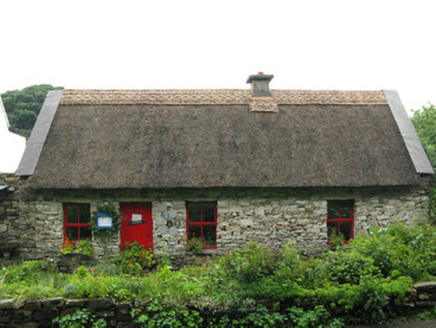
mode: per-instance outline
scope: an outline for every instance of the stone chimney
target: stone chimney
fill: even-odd
[[[247,78],[247,83],[251,83],[251,87],[252,97],[272,97],[272,95],[269,86],[269,82],[273,79],[274,75],[264,75],[263,72],[260,72],[256,75],[250,75],[248,79]]]
[[[261,112],[278,113],[278,105],[271,92],[269,86],[269,82],[273,79],[274,75],[264,75],[261,71],[256,75],[250,75],[246,82],[251,84],[251,97],[249,98],[250,112]]]

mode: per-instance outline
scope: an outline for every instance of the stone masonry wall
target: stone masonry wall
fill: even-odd
[[[19,218],[18,205],[20,192],[18,188],[18,178],[11,175],[2,174],[0,177],[0,186],[8,186],[0,191],[0,259],[7,258],[14,256],[20,241],[19,224]]]
[[[186,201],[218,201],[217,250],[205,250],[204,253],[222,253],[245,246],[250,241],[275,247],[291,242],[297,244],[302,252],[315,253],[325,249],[327,244],[327,200],[346,199],[353,199],[355,204],[354,223],[355,234],[366,233],[369,228],[376,226],[383,226],[399,221],[410,223],[416,220],[427,220],[428,198],[423,187],[416,188],[370,189],[263,189],[259,188],[243,189],[229,189],[188,190],[184,189],[158,190],[90,191],[22,192],[18,208],[19,219],[8,218],[6,224],[13,226],[21,237],[21,255],[25,258],[40,258],[59,255],[63,239],[63,203],[90,203],[92,212],[96,210],[97,206],[107,201],[117,204],[121,202],[147,201],[152,203],[153,233],[154,254],[160,256],[165,249],[174,260],[186,257],[184,247],[186,240]],[[97,255],[116,255],[119,251],[121,237],[117,236],[107,248],[97,241],[93,241]]]

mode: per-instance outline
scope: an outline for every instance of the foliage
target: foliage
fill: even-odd
[[[380,271],[378,267],[374,266],[374,260],[356,251],[352,251],[346,248],[338,248],[336,251],[324,253],[316,263],[318,264],[314,267],[313,278],[318,282],[329,282],[341,284],[359,284],[361,278],[368,276],[376,277],[380,275]]]
[[[329,249],[334,250],[339,247],[343,245],[344,245],[345,239],[343,234],[336,231],[329,236],[329,240],[328,238],[327,243]]]
[[[202,238],[194,237],[193,238],[187,239],[186,242],[185,247],[186,251],[195,252],[201,252],[206,245],[207,247],[207,245]]]
[[[243,282],[253,282],[263,277],[273,274],[278,265],[278,252],[275,252],[266,246],[260,246],[252,242],[239,250],[231,252],[228,256],[222,257],[220,263],[224,270],[229,274]]]
[[[422,106],[422,109],[413,111],[413,116],[411,120],[420,139],[428,155],[433,167],[436,167],[436,107],[430,103],[428,106]]]
[[[145,327],[169,327],[173,328],[182,327],[202,327],[203,318],[201,317],[199,312],[194,310],[181,309],[177,309],[161,305],[157,303],[148,304],[143,314],[140,309],[132,309],[131,315],[135,322],[138,323],[144,324]]]
[[[323,327],[329,321],[329,328],[338,328],[346,326],[343,321],[339,319],[330,320],[331,314],[321,305],[316,305],[313,310],[306,310],[302,308],[292,307],[288,310],[289,312],[290,321],[292,322],[292,327],[300,328]]]
[[[94,237],[102,239],[108,241],[120,231],[122,222],[122,216],[121,212],[117,209],[113,203],[106,202],[102,205],[97,207],[97,211],[93,213],[91,220],[92,225],[92,229]],[[102,229],[97,227],[97,214],[102,212],[107,213],[112,219],[112,228]]]
[[[61,253],[64,255],[71,253],[74,249],[75,248],[74,241],[70,241],[68,238],[66,238],[64,243],[61,248]]]
[[[9,121],[12,129],[17,132],[29,137],[31,131],[47,94],[48,90],[63,89],[60,87],[54,87],[50,85],[32,85],[34,86],[27,87],[21,90],[8,91],[0,95],[2,99],[5,109],[8,114]]]
[[[187,266],[174,272],[169,261],[162,261],[162,265],[144,274],[140,265],[142,248],[135,243],[124,263],[137,263],[138,275],[127,276],[121,260],[116,263],[106,262],[92,268],[81,266],[74,275],[59,273],[51,261],[27,261],[0,270],[0,299],[35,299],[60,296],[70,299],[95,299],[106,298],[118,303],[135,299],[153,301],[145,307],[135,311],[135,320],[150,327],[166,326],[253,327],[258,326],[277,327],[282,326],[305,327],[317,327],[321,325],[332,327],[341,327],[345,324],[364,324],[388,322],[399,315],[410,291],[412,282],[435,276],[436,250],[436,227],[426,224],[405,227],[402,223],[383,229],[375,229],[365,236],[360,236],[350,244],[340,246],[334,251],[328,251],[316,258],[302,258],[295,245],[289,244],[279,250],[253,244],[201,265]],[[259,304],[271,304],[266,308]]]
[[[58,317],[52,320],[53,323],[59,324],[59,328],[79,328],[86,327],[99,328],[103,328],[107,327],[106,321],[102,318],[96,321],[96,316],[92,314],[88,311],[79,309],[72,315],[68,314],[62,317]],[[92,326],[89,325],[92,324]]]
[[[430,103],[428,106],[422,106],[422,109],[414,111],[413,118],[412,116],[411,120],[425,150],[434,169],[436,169],[436,107]],[[432,176],[432,180],[430,188],[429,197],[429,212],[430,216],[436,224],[436,177]]]
[[[121,267],[122,272],[133,275],[140,275],[144,269],[152,267],[155,263],[153,256],[153,251],[150,249],[146,249],[144,245],[140,245],[136,240],[131,243],[126,243],[124,251],[121,251],[116,261],[116,264]]]
[[[76,244],[76,248],[79,253],[83,253],[83,255],[84,255],[92,257],[93,256],[94,248],[88,238],[80,240]]]
[[[373,228],[368,236],[358,236],[350,246],[350,248],[372,259],[384,277],[388,277],[397,272],[400,275],[410,277],[416,281],[424,279],[430,276],[436,275],[436,228],[428,224],[417,224],[413,226],[407,226],[401,223],[400,223],[384,229]]]

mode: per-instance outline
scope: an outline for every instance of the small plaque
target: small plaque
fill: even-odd
[[[104,212],[101,212],[96,215],[97,217],[96,223],[97,227],[97,228],[104,229],[109,229],[113,227],[113,221],[112,217],[110,217],[108,213]]]
[[[132,217],[131,221],[134,222],[142,221],[142,215],[140,214],[132,214]]]
[[[98,217],[97,220],[97,227],[101,229],[108,229],[112,228],[112,218],[110,217]]]

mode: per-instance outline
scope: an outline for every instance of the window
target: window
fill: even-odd
[[[201,238],[206,245],[204,248],[216,248],[217,246],[216,230],[217,230],[217,202],[186,202],[187,218],[187,236],[189,240],[196,238]]]
[[[328,236],[331,236],[331,234],[342,234],[346,242],[354,237],[353,228],[353,224],[354,208],[352,200],[336,200],[334,201],[328,201],[327,205],[328,209],[327,225],[328,231]]]
[[[91,223],[90,204],[64,204],[64,238],[68,238],[70,240],[74,240],[76,241],[88,238],[91,239]]]

